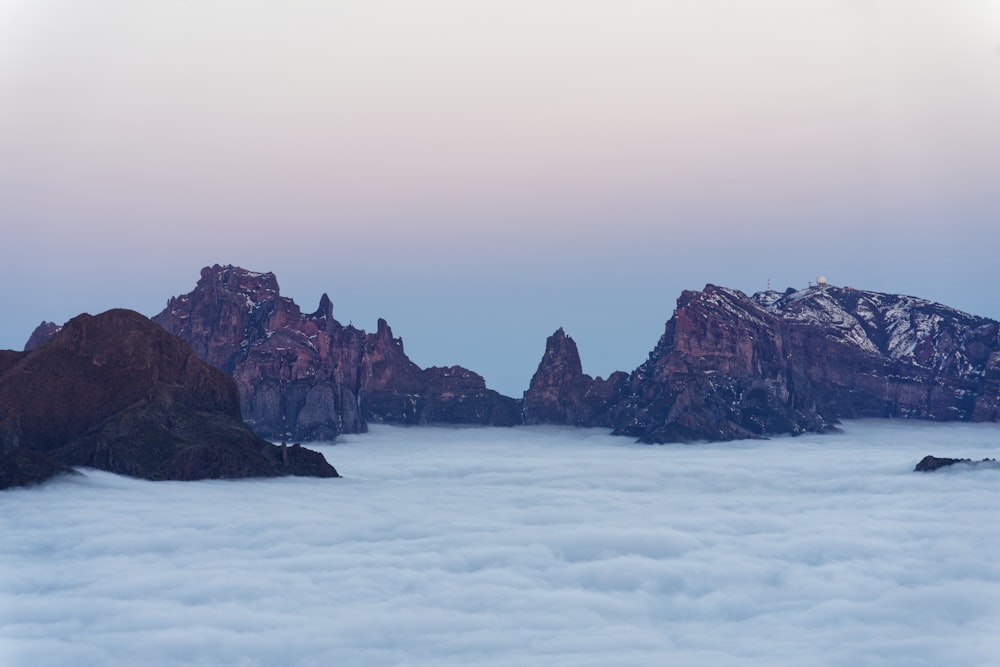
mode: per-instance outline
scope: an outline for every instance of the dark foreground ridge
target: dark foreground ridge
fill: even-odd
[[[134,311],[113,310],[94,316],[84,314],[73,319],[30,352],[0,352],[0,487],[36,483],[80,465],[152,480],[183,480],[293,475],[336,477],[338,472],[318,453],[298,446],[278,447],[256,436],[241,420],[238,390],[230,377],[198,359],[189,345]]]

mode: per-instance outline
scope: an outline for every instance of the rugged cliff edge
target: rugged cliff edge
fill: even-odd
[[[380,319],[375,333],[340,324],[333,316],[333,305],[325,293],[316,311],[304,314],[292,299],[281,296],[275,274],[248,271],[239,267],[214,265],[203,269],[194,291],[171,299],[166,308],[152,319],[162,327],[190,343],[200,358],[231,375],[238,385],[244,418],[263,437],[303,440],[331,439],[341,433],[364,432],[369,421],[411,424],[443,422],[470,424],[511,425],[521,422],[519,402],[488,389],[482,376],[460,367],[421,369],[406,356],[401,338],[395,338],[386,322]]]
[[[320,454],[297,446],[279,447],[257,437],[241,420],[238,391],[231,378],[197,358],[190,346],[132,310],[111,310],[96,316],[79,315],[31,351],[0,353],[0,486],[34,483],[75,466],[86,466],[152,480],[294,475],[337,477],[337,472]]]
[[[645,362],[625,379],[615,381],[613,395],[602,399],[608,410],[592,409],[583,422],[611,426],[617,434],[632,436],[644,442],[724,440],[829,429],[839,418],[904,417],[938,420],[996,421],[1000,415],[1000,345],[998,323],[916,298],[821,285],[802,291],[766,292],[748,296],[736,290],[708,285],[703,291],[684,291],[662,337]],[[552,337],[524,400],[526,419],[530,411],[538,423],[579,423],[579,407],[593,390],[580,368],[574,345],[568,352],[561,330]]]

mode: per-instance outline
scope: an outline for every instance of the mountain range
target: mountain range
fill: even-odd
[[[821,283],[802,290],[767,291],[751,295],[716,285],[682,293],[647,361],[630,372],[614,372],[607,379],[585,375],[575,342],[561,328],[548,338],[540,364],[522,398],[506,397],[488,388],[482,376],[461,366],[420,368],[405,355],[403,343],[382,319],[373,334],[335,320],[331,299],[324,293],[315,311],[306,313],[280,292],[275,274],[219,265],[204,268],[194,290],[173,298],[152,320],[191,345],[198,357],[233,377],[238,388],[243,419],[261,436],[272,439],[329,440],[342,433],[363,432],[369,423],[514,425],[523,423],[600,426],[647,443],[740,439],[830,430],[844,418],[891,417],[994,422],[1000,417],[1000,324],[915,297],[879,293]],[[60,328],[45,322],[32,335],[27,348],[37,347]]]

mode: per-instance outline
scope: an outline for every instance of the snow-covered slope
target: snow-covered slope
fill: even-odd
[[[868,352],[937,372],[954,373],[964,376],[983,374],[989,361],[990,351],[997,348],[997,322],[912,296],[896,295],[823,285],[784,293],[764,292],[753,295],[753,301],[784,320],[823,328],[832,337],[838,338]]]

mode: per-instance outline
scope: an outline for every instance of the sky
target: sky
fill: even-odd
[[[1000,470],[964,468],[914,474],[913,467],[925,454],[995,458],[1000,425],[850,421],[842,434],[688,446],[646,446],[596,430],[538,427],[507,429],[392,428],[383,426],[318,447],[345,477],[149,483],[92,470],[37,487],[3,491],[0,532],[0,660],[6,667],[212,665],[218,667],[289,665],[529,666],[774,665],[960,667],[994,664],[1000,649],[1000,567],[994,509],[1000,504]]]
[[[542,355],[545,337],[562,326],[579,344],[585,371],[597,376],[635,368],[653,347],[682,290],[718,284],[749,292],[805,286],[822,273],[834,284],[924,297],[998,319],[996,250],[1000,237],[1000,0],[620,0],[424,0],[318,1],[0,0],[0,348],[20,349],[37,323],[123,306],[154,316],[170,297],[192,290],[202,266],[227,263],[276,274],[283,291],[308,311],[328,292],[338,319],[372,331],[383,316],[420,366],[461,364],[482,373],[491,387],[519,397]]]

